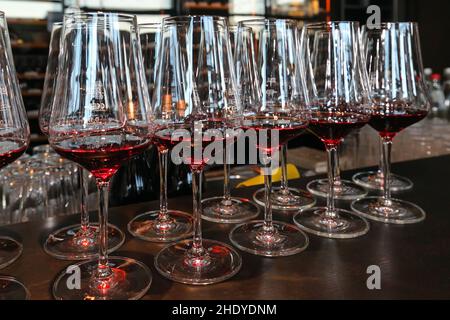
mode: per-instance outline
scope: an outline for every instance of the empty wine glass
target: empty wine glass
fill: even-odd
[[[305,76],[305,93],[311,117],[309,124],[309,130],[323,141],[327,151],[328,161],[328,183],[327,204],[325,208],[317,207],[301,211],[294,218],[294,222],[301,228],[309,233],[330,238],[352,238],[364,235],[369,231],[369,225],[367,221],[354,213],[335,207],[335,190],[334,186],[338,169],[338,157],[337,148],[345,137],[354,130],[361,128],[368,123],[372,106],[370,99],[367,74],[361,53],[358,37],[359,23],[355,22],[329,22],[306,25],[303,29],[300,45],[301,60],[304,64]]]
[[[160,176],[160,209],[155,211],[146,212],[137,216],[129,222],[128,229],[131,234],[143,240],[157,242],[170,242],[190,236],[192,233],[192,217],[190,214],[176,210],[169,210],[167,203],[167,171],[169,151],[163,148],[158,148]],[[155,71],[161,44],[161,24],[140,24],[140,39],[143,52],[143,58],[148,88],[150,96],[153,96],[155,81]]]
[[[217,241],[202,238],[201,218],[202,212],[202,171],[210,159],[206,152],[212,147],[220,153],[224,148],[224,144],[235,138],[233,134],[227,135],[227,129],[232,129],[240,111],[240,103],[237,95],[232,55],[226,18],[205,16],[166,17],[163,21],[162,47],[157,68],[156,87],[153,100],[155,121],[154,140],[160,149],[170,151],[171,159],[176,163],[184,162],[189,165],[192,172],[193,206],[193,214],[194,224],[193,239],[181,241],[168,246],[159,252],[155,259],[155,266],[159,273],[171,280],[187,284],[206,285],[225,280],[236,274],[241,269],[241,257],[231,246]]]
[[[149,99],[147,91],[138,32],[136,16],[112,13],[72,13],[64,16],[64,24],[62,30],[57,79],[49,127],[49,143],[60,155],[81,165],[95,177],[99,193],[99,257],[72,265],[72,270],[77,270],[80,285],[77,289],[67,285],[71,280],[72,272],[62,271],[57,277],[53,287],[53,294],[56,299],[99,299],[103,300],[118,299],[138,299],[146,293],[151,283],[151,273],[147,266],[134,259],[122,257],[108,257],[108,200],[110,180],[124,162],[136,155],[145,151],[150,145],[149,124],[148,117]]]
[[[89,190],[89,173],[79,165],[78,174],[78,185],[80,188],[79,198],[81,218],[81,224],[67,226],[52,232],[46,239],[44,243],[44,251],[48,254],[59,259],[70,260],[82,260],[94,258],[98,253],[98,223],[90,223],[89,218],[88,200]],[[52,104],[55,92],[56,80],[58,73],[58,57],[60,50],[60,42],[62,27],[62,23],[55,23],[53,26],[50,41],[50,47],[42,98],[39,113],[39,123],[42,133],[48,136],[48,130],[52,108]],[[108,225],[108,251],[112,252],[120,247],[125,242],[125,235],[116,226]]]
[[[425,118],[430,110],[430,103],[422,63],[418,25],[414,23],[385,23],[374,29],[366,27],[363,29],[362,36],[370,79],[370,86],[375,105],[371,119],[370,124],[379,134],[383,141],[383,197],[369,197],[353,202],[351,206],[354,211],[370,219],[387,223],[398,224],[408,224],[420,222],[425,219],[425,212],[418,206],[410,202],[391,198],[391,187],[390,159],[393,140],[397,133]]]
[[[27,150],[29,142],[30,132],[26,113],[22,98],[13,60],[10,43],[8,29],[4,13],[0,11],[0,169],[15,161]],[[11,277],[0,276],[0,300],[7,299],[28,299],[29,293],[22,283]],[[9,265],[19,258],[22,252],[23,247],[20,243],[10,237],[0,236],[0,269]]]
[[[251,32],[238,32],[238,41],[236,49],[236,56],[241,95],[254,99],[253,103],[245,103],[244,117],[240,127],[247,133],[254,132],[256,139],[256,146],[259,152],[265,187],[264,196],[264,221],[253,221],[239,225],[230,232],[230,241],[240,249],[253,254],[272,257],[293,255],[306,249],[309,243],[308,237],[298,227],[282,222],[272,220],[272,177],[273,169],[278,167],[278,154],[281,147],[304,132],[308,124],[308,118],[304,108],[305,103],[301,88],[302,77],[297,50],[298,34],[296,21],[277,19],[259,19],[239,22],[239,28],[249,28]],[[250,41],[240,38],[251,37]]]

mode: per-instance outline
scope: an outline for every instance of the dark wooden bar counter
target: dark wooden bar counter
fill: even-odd
[[[151,268],[153,275],[153,284],[143,299],[354,299],[435,299],[450,298],[450,156],[393,164],[393,171],[414,181],[414,190],[397,196],[403,199],[412,201],[426,210],[427,216],[426,221],[414,225],[398,226],[371,222],[371,230],[365,237],[349,240],[329,240],[310,235],[310,247],[305,251],[295,256],[279,258],[264,258],[241,252],[243,259],[243,268],[236,277],[222,283],[203,287],[190,286],[174,283],[159,275],[153,265],[154,256],[164,246],[139,240],[127,234],[125,245],[113,254],[135,258],[145,263]],[[15,263],[0,271],[2,275],[11,275],[20,279],[30,290],[32,299],[52,299],[51,286],[56,275],[69,265],[71,261],[59,261],[45,254],[42,248],[43,239],[56,228],[80,221],[77,215],[2,227],[0,231],[21,240],[24,246],[23,254]],[[157,202],[111,208],[110,221],[125,231],[127,222],[134,216],[147,210],[158,208]],[[233,226],[203,222],[204,237],[229,242],[228,233]],[[369,265],[378,265],[381,269],[381,290],[369,290],[365,284],[369,275],[366,271]],[[186,196],[170,200],[170,208],[191,211],[191,196]],[[222,191],[222,183],[209,183],[203,196],[220,195]],[[236,194],[249,197],[259,187],[232,190]],[[289,182],[293,186],[304,187],[311,178]],[[275,212],[275,219],[290,221],[292,216]],[[350,178],[355,171],[342,173],[344,178]],[[350,203],[342,202],[338,205],[348,207]]]

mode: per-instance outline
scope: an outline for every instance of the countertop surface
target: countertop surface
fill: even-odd
[[[397,195],[401,199],[413,201],[427,212],[427,219],[419,224],[402,226],[371,222],[371,229],[366,236],[349,240],[333,240],[310,236],[310,244],[306,251],[291,257],[265,258],[241,252],[244,266],[235,277],[222,283],[200,287],[178,284],[167,280],[158,274],[153,265],[154,257],[164,246],[135,239],[128,232],[125,244],[114,254],[138,259],[149,266],[153,274],[153,284],[143,299],[343,299],[383,299],[450,298],[450,200],[449,191],[450,169],[450,156],[439,157],[393,164],[394,173],[409,177],[415,184],[412,191]],[[14,263],[0,271],[2,275],[15,276],[29,288],[32,299],[52,299],[51,290],[52,283],[57,274],[70,265],[70,261],[59,261],[45,254],[42,248],[43,241],[50,232],[60,227],[79,222],[79,216],[75,215],[0,227],[0,234],[12,236],[23,242],[24,250],[22,256]],[[156,209],[159,202],[151,202],[110,209],[110,222],[125,230],[127,222],[136,215],[150,209]],[[203,222],[203,237],[228,242],[228,234],[234,225],[223,225]],[[367,289],[368,266],[377,265],[381,271],[381,290],[371,290]],[[169,208],[191,211],[191,196],[182,196],[169,200]],[[222,182],[209,183],[203,197],[222,194]],[[258,187],[233,189],[233,194],[250,197]],[[274,211],[274,219],[292,221],[292,215]],[[303,188],[311,178],[290,181],[290,186]],[[342,174],[344,178],[350,178],[357,171],[347,171]],[[349,202],[338,202],[339,207],[349,207]]]

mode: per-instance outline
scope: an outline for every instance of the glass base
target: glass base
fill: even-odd
[[[369,230],[369,223],[363,218],[349,211],[338,209],[335,210],[336,218],[330,218],[325,216],[326,208],[312,208],[298,213],[294,218],[294,223],[305,232],[327,238],[346,239],[359,237],[365,235]]]
[[[209,221],[220,223],[239,223],[254,219],[259,215],[260,211],[259,207],[247,199],[232,197],[229,204],[224,203],[224,197],[214,197],[212,198],[204,199],[202,202],[203,213],[202,214],[202,218]]]
[[[0,276],[0,301],[5,300],[27,300],[30,298],[30,294],[27,288],[20,282],[16,279],[12,277]]]
[[[98,244],[98,231],[99,227],[98,223],[90,223],[90,229],[86,234],[81,235],[80,230],[81,226],[80,224],[68,226],[58,230],[49,235],[44,244],[44,251],[51,256],[63,260],[83,260],[92,259],[98,256],[99,249]],[[123,245],[125,238],[124,233],[118,228],[112,225],[108,225],[108,252],[113,252]]]
[[[160,251],[155,258],[155,266],[159,273],[170,280],[186,284],[197,285],[206,285],[220,282],[232,277],[240,270],[242,263],[241,257],[232,247],[218,241],[203,239],[202,242],[203,246],[203,250],[196,255],[192,253],[193,240],[185,240],[168,246]]]
[[[173,210],[168,210],[167,214],[169,215],[170,219],[166,221],[162,221],[158,220],[159,214],[159,210],[156,210],[138,215],[127,224],[128,231],[134,236],[144,241],[164,243],[167,242],[171,242],[188,237],[192,235],[193,217],[189,214],[184,212]]]
[[[15,240],[9,237],[2,237],[4,236],[0,237],[0,269],[4,268],[11,264],[19,258],[22,252],[23,248],[22,244],[21,244]]]
[[[252,221],[252,222],[240,225],[234,228],[230,233],[229,237],[234,246],[243,251],[257,255],[269,257],[288,256],[296,254],[305,250],[309,244],[309,240],[307,235],[295,226],[281,222],[273,221],[274,232],[269,232],[264,229],[264,221]]]
[[[119,257],[111,257],[107,260],[113,272],[111,277],[106,280],[100,281],[94,281],[93,274],[97,271],[98,259],[89,260],[69,266],[70,269],[62,271],[57,278],[53,286],[53,294],[56,300],[136,300],[141,298],[148,290],[152,281],[152,276],[149,268],[142,263],[131,258]]]
[[[363,198],[368,194],[367,190],[360,186],[350,181],[341,180],[341,184],[339,187],[335,187],[335,194],[334,198],[338,200],[357,200]],[[329,180],[325,179],[311,181],[307,186],[307,190],[314,195],[319,197],[326,198],[328,194],[328,181]]]
[[[315,205],[316,201],[313,196],[309,193],[305,191],[294,188],[289,188],[289,193],[285,193],[281,192],[281,188],[273,188],[273,192],[271,196],[272,204],[272,209],[286,211],[296,211],[306,209],[311,207]],[[254,201],[258,204],[264,207],[265,205],[265,189],[263,188],[256,191],[253,196]]]
[[[418,206],[412,203],[396,199],[391,199],[388,203],[384,203],[383,198],[379,197],[369,197],[354,202],[350,205],[353,210],[362,216],[369,219],[381,222],[393,224],[411,224],[420,222],[424,220],[426,216],[425,212]]]
[[[354,175],[352,179],[355,183],[365,188],[372,190],[378,190],[383,191],[383,178],[382,174],[378,171],[370,171],[368,172],[361,172]],[[391,174],[390,188],[392,192],[396,192],[405,191],[409,190],[413,188],[413,182],[407,178],[403,177],[393,174]]]

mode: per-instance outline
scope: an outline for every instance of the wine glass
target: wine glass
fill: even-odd
[[[296,211],[313,206],[315,204],[315,200],[310,193],[299,189],[290,187],[288,186],[287,167],[287,158],[288,146],[284,144],[281,148],[280,159],[281,165],[281,184],[279,188],[273,188],[272,196],[272,208],[274,209],[286,211]],[[264,207],[265,202],[264,195],[265,189],[261,188],[253,194],[253,198],[256,203]],[[236,42],[238,35],[238,27],[236,26],[230,28],[230,34],[234,34],[231,38]],[[247,28],[241,26],[240,33],[247,33],[251,32],[251,29]],[[251,37],[245,34],[240,38],[247,41],[250,41]],[[240,98],[244,101],[246,99]]]
[[[293,255],[306,249],[309,243],[308,237],[296,226],[272,220],[272,170],[278,167],[278,155],[280,147],[304,132],[308,124],[308,118],[304,108],[304,99],[301,88],[301,71],[297,54],[298,31],[296,21],[277,19],[260,19],[239,22],[239,28],[250,28],[251,42],[239,39],[236,49],[236,58],[238,65],[247,66],[238,70],[241,94],[255,99],[254,103],[246,103],[241,128],[249,135],[253,132],[256,138],[256,147],[259,151],[261,168],[264,175],[265,193],[264,220],[253,221],[236,226],[230,233],[230,240],[235,246],[244,251],[257,255],[272,257]],[[237,36],[242,37],[246,34],[239,31]]]
[[[158,148],[158,152],[160,175],[160,209],[155,211],[146,212],[137,216],[129,222],[128,229],[131,234],[143,240],[155,242],[170,242],[190,236],[192,233],[192,217],[190,214],[176,210],[169,210],[167,204],[167,171],[169,150],[162,148]],[[153,93],[155,84],[155,65],[158,60],[158,55],[160,51],[161,41],[161,24],[157,23],[151,24],[140,24],[140,39],[143,52],[143,58],[150,97]]]
[[[224,152],[224,191],[223,196],[209,198],[202,200],[202,205],[203,209],[202,218],[209,221],[221,223],[239,223],[256,218],[260,212],[260,208],[248,199],[240,197],[231,197],[231,188],[230,175],[231,167],[230,163],[235,159],[227,159],[226,156],[230,156],[230,153]],[[233,54],[237,38],[237,26],[229,27],[230,41]],[[240,97],[241,103],[246,101],[244,97]],[[233,142],[225,149],[233,148]],[[246,30],[242,32],[247,32],[250,30]]]
[[[430,104],[424,76],[420,47],[419,29],[417,23],[385,23],[374,29],[364,28],[362,34],[368,70],[370,78],[370,86],[375,105],[370,124],[379,134],[383,141],[383,197],[369,197],[353,202],[351,206],[354,211],[370,219],[387,223],[398,224],[408,224],[420,222],[425,219],[425,212],[415,204],[401,200],[391,198],[391,188],[390,157],[393,140],[397,133],[425,118],[430,110]]]
[[[370,171],[360,172],[356,174],[352,177],[353,182],[367,189],[372,190],[383,190],[383,185],[384,175],[382,154],[383,150],[383,141],[380,137],[380,158],[379,169],[376,171]],[[391,192],[398,192],[405,191],[409,190],[413,188],[413,183],[410,179],[395,174],[391,174],[390,182],[390,186]]]
[[[30,132],[27,117],[20,90],[13,61],[8,30],[5,14],[0,11],[0,169],[15,161],[27,150],[29,142]],[[29,298],[29,293],[22,283],[12,277],[0,276],[0,300],[7,299],[12,299],[16,300]],[[18,259],[21,254],[23,249],[22,244],[11,238],[4,236],[0,236],[0,269],[1,269],[11,264]]]
[[[149,100],[144,73],[136,16],[111,13],[72,13],[64,16],[58,65],[58,72],[49,127],[49,141],[54,150],[63,157],[81,165],[95,177],[99,193],[99,252],[98,259],[87,260],[70,266],[72,272],[62,271],[58,276],[53,286],[53,294],[56,299],[137,299],[143,296],[150,286],[152,277],[149,268],[142,263],[133,259],[122,257],[108,257],[107,225],[108,217],[108,198],[110,181],[123,162],[144,151],[150,146],[149,124],[147,112],[149,105]],[[69,286],[75,269],[79,278],[79,288]]]
[[[301,60],[304,64],[305,74],[305,93],[311,117],[309,125],[309,130],[323,141],[326,149],[328,158],[328,180],[327,207],[316,207],[299,212],[294,218],[294,222],[306,232],[329,238],[352,238],[364,235],[369,231],[369,225],[367,221],[354,213],[335,207],[335,188],[333,188],[337,171],[337,149],[342,141],[351,131],[361,128],[368,123],[372,106],[369,93],[367,73],[365,69],[358,39],[359,22],[329,22],[311,24],[304,27],[300,43]]]
[[[89,191],[89,173],[80,166],[77,171],[80,190],[79,198],[80,204],[81,220],[81,224],[67,226],[52,232],[46,239],[44,243],[44,251],[48,254],[59,259],[70,260],[84,260],[94,258],[98,253],[98,223],[91,223],[89,220],[88,199]],[[55,91],[56,83],[56,79],[58,72],[58,58],[62,26],[62,22],[53,24],[50,40],[50,46],[43,92],[39,113],[39,125],[42,132],[48,136],[48,130],[52,108],[52,103]],[[108,225],[108,250],[111,252],[119,248],[125,241],[125,235],[116,226]]]
[[[201,218],[202,212],[202,171],[213,155],[207,151],[213,147],[220,154],[215,156],[219,162],[224,158],[220,153],[224,148],[224,144],[235,138],[232,130],[240,109],[240,103],[237,95],[232,55],[226,18],[206,16],[167,17],[163,21],[162,47],[157,66],[157,78],[154,96],[154,116],[156,120],[154,140],[160,149],[169,149],[172,161],[178,164],[182,162],[188,164],[192,173],[194,231],[192,240],[184,240],[168,246],[159,252],[155,259],[155,267],[162,276],[177,282],[196,285],[203,285],[215,283],[228,279],[237,273],[241,267],[241,256],[230,246],[220,242],[202,238]],[[231,134],[224,134],[231,130]]]

